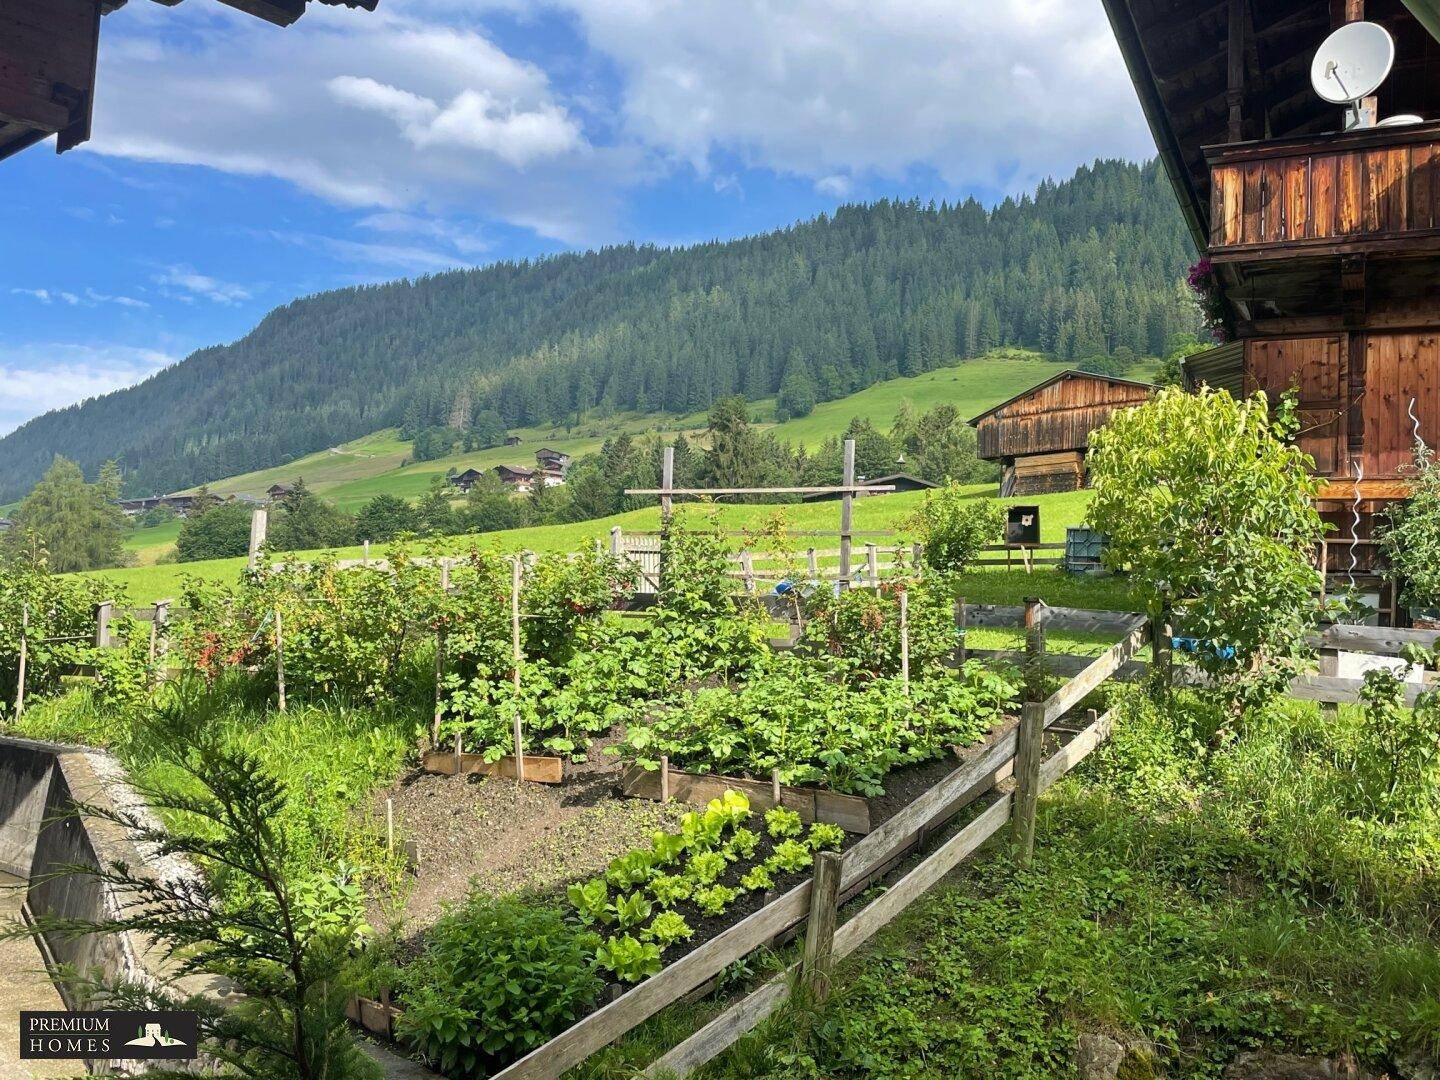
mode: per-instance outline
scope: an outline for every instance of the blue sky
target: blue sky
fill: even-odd
[[[134,382],[202,346],[235,340],[277,304],[327,288],[628,240],[675,245],[765,231],[855,200],[887,196],[994,200],[1099,156],[1145,157],[1153,151],[1098,0],[385,0],[375,13],[313,5],[302,21],[283,31],[208,0],[187,0],[176,8],[135,0],[104,19],[93,141],[59,158],[47,142],[0,165],[0,434],[38,413]]]

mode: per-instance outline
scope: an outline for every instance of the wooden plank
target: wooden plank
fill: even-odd
[[[734,962],[804,919],[808,912],[811,884],[809,879],[643,982],[497,1074],[491,1080],[552,1080],[628,1032],[692,989],[701,985]]]
[[[1360,692],[1363,686],[1363,680],[1316,675],[1303,675],[1292,681],[1287,691],[1289,696],[1302,700],[1355,704],[1361,701]],[[1413,707],[1419,694],[1426,691],[1428,687],[1407,681],[1404,685],[1404,704]]]
[[[517,778],[514,755],[506,755],[494,762],[486,762],[481,754],[461,753],[459,774],[504,778]],[[538,783],[559,784],[563,782],[563,759],[559,757],[524,755],[524,780]],[[429,773],[442,775],[456,775],[456,756],[452,751],[432,750],[422,754],[422,768]]]
[[[1322,238],[1336,235],[1336,189],[1338,170],[1338,157],[1332,154],[1311,158],[1310,223],[1308,237],[1313,238]]]
[[[1104,653],[1082,672],[1050,696],[1044,704],[1046,726],[1052,724],[1097,688],[1140,650],[1149,638],[1150,630],[1149,623],[1142,618],[1137,626],[1121,641]]]
[[[1311,641],[1316,647],[1389,656],[1400,656],[1406,646],[1413,645],[1433,650],[1440,641],[1440,631],[1336,624],[1329,627],[1318,635],[1311,635]]]
[[[822,1002],[828,997],[834,960],[833,945],[838,912],[838,890],[840,874],[840,856],[831,851],[822,851],[816,855],[812,880],[810,912],[807,924],[802,963],[802,975],[815,1001]]]
[[[1360,230],[1363,217],[1361,202],[1361,168],[1356,154],[1340,154],[1337,160],[1335,234],[1342,237]]]
[[[846,852],[841,883],[841,890],[864,878],[912,841],[922,827],[929,825],[946,808],[960,798],[976,791],[982,792],[991,786],[994,773],[1014,757],[1017,740],[1016,730],[1012,729],[997,738],[973,759],[956,770],[878,827]]]
[[[1241,244],[1255,244],[1263,241],[1262,224],[1262,168],[1260,163],[1248,163],[1242,168],[1243,199],[1241,237]]]
[[[1039,791],[1038,784],[1043,745],[1045,718],[1045,706],[1038,702],[1026,702],[1022,708],[1022,715],[1017,737],[1017,750],[1014,767],[1016,786],[1013,804],[1015,857],[1022,866],[1028,864],[1033,854],[1035,821]]]
[[[868,801],[861,797],[807,788],[781,786],[781,805],[797,812],[807,824],[818,820],[839,825],[848,831],[860,834],[868,833],[870,828],[870,810]],[[668,770],[670,782],[669,798],[703,807],[712,799],[721,797],[727,789],[742,792],[749,798],[753,809],[762,811],[776,806],[770,782],[705,774],[689,773],[672,767]],[[621,788],[624,795],[661,801],[660,774],[632,763],[621,776]]]
[[[1309,212],[1308,199],[1308,158],[1291,158],[1284,163],[1283,180],[1284,184],[1283,201],[1284,220],[1283,235],[1285,239],[1302,239],[1307,236]]]
[[[1045,606],[1040,619],[1048,631],[1064,630],[1081,632],[1126,634],[1133,630],[1137,620],[1143,618],[1139,613],[1131,612]]]

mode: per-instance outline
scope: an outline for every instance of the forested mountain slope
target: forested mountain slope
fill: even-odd
[[[915,375],[1000,344],[1020,344],[1074,360],[1126,346],[1138,353],[1159,352],[1171,333],[1193,328],[1193,316],[1179,280],[1193,252],[1159,166],[1109,161],[1082,168],[1068,181],[1043,183],[1032,197],[1006,201],[988,212],[973,199],[955,206],[889,201],[853,207],[762,236],[679,249],[625,246],[319,294],[279,307],[238,343],[201,350],[139,385],[36,418],[0,441],[0,502],[23,495],[58,453],[77,460],[91,476],[106,457],[121,460],[130,492],[166,491],[283,462],[400,422],[462,426],[492,408],[511,426],[555,422],[592,408],[691,413],[732,392],[759,399],[796,386],[824,401],[898,375]]]

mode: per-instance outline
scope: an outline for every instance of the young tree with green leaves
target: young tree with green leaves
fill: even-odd
[[[252,506],[239,502],[231,502],[206,509],[199,513],[193,512],[182,523],[176,543],[176,557],[178,562],[188,562],[245,555],[248,551],[252,512]]]
[[[1088,463],[1095,494],[1088,513],[1088,525],[1108,535],[1107,566],[1128,571],[1135,594],[1153,617],[1169,614],[1177,633],[1199,641],[1194,660],[1215,679],[1215,689],[1234,709],[1262,701],[1282,691],[1310,653],[1304,639],[1317,618],[1320,581],[1313,554],[1324,529],[1313,500],[1321,482],[1309,472],[1314,462],[1292,442],[1298,427],[1294,397],[1285,397],[1273,412],[1263,393],[1241,400],[1207,388],[1194,395],[1170,387],[1144,405],[1117,413],[1107,426],[1092,435]]]

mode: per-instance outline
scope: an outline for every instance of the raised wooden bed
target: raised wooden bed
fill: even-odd
[[[507,755],[488,763],[481,754],[436,750],[430,750],[422,754],[421,765],[425,772],[442,775],[478,775],[502,778],[516,778],[517,772],[514,756]],[[528,782],[551,784],[561,784],[564,778],[564,760],[559,757],[524,755],[524,779]]]
[[[394,1021],[404,1010],[390,1002],[388,993],[384,993],[382,999],[378,1000],[358,996],[350,998],[346,1003],[346,1016],[366,1031],[390,1039],[394,1038]]]
[[[819,789],[795,787],[759,781],[706,774],[694,774],[671,768],[663,770],[668,776],[668,784],[660,769],[652,771],[632,762],[622,773],[621,786],[623,795],[663,801],[670,799],[701,806],[720,796],[728,789],[741,792],[749,798],[752,810],[763,811],[779,805],[797,812],[805,823],[824,822],[839,825],[849,832],[864,835],[871,831],[870,803],[863,797],[839,794]]]

